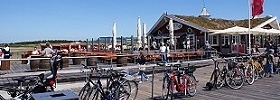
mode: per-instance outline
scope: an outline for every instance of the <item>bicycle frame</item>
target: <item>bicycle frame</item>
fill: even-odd
[[[119,99],[124,97],[129,98],[130,94],[131,93],[126,93],[128,91],[124,91],[124,92],[124,93],[118,93],[123,91],[120,91],[119,90],[127,80],[123,79],[124,75],[120,74],[113,75],[113,70],[111,69],[107,71],[111,72],[112,73],[105,77],[111,82],[107,83],[107,88],[105,89],[102,84],[101,80],[101,76],[99,75],[97,75],[97,79],[96,82],[93,82],[90,78],[90,77],[86,77],[86,84],[82,89],[79,94],[79,96],[85,96],[79,99],[85,100],[88,100],[91,96],[92,93],[94,93],[93,95],[93,99],[110,100],[119,100]],[[101,74],[101,72],[99,72],[104,70],[100,69],[96,68],[98,69],[96,70],[98,74]],[[91,89],[88,90],[85,90],[87,87]],[[91,71],[92,73],[94,69],[92,67]],[[83,65],[86,69],[88,67],[84,65]],[[84,92],[87,92],[85,95]],[[120,94],[124,94],[125,95],[120,95]],[[87,72],[86,75],[87,76]]]
[[[185,73],[185,68],[183,69],[183,73],[180,73],[181,69],[180,71],[181,64],[178,65],[180,66],[176,66],[177,68],[177,70],[173,70],[172,67],[174,67],[172,64],[171,67],[169,74],[166,69],[165,67],[164,78],[167,78],[171,81],[169,81],[167,86],[168,90],[170,90],[172,95],[174,87],[176,87],[176,91],[179,92],[184,92],[184,93],[186,96],[188,92],[189,94],[189,90],[194,86],[196,86],[195,82],[193,82],[190,78],[191,75],[195,80],[195,77],[190,73]],[[195,93],[195,92],[190,94],[192,97]],[[172,96],[171,97],[172,99]]]

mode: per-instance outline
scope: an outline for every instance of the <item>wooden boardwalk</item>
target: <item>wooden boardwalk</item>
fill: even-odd
[[[238,90],[233,90],[227,87],[223,87],[222,89],[217,90],[215,89],[211,91],[205,91],[203,87],[205,86],[205,84],[209,79],[212,71],[214,67],[213,65],[208,65],[210,66],[203,66],[199,68],[195,71],[194,75],[197,79],[198,80],[197,93],[194,97],[183,97],[175,99],[177,100],[188,100],[186,99],[195,100],[280,100],[280,75],[276,74],[275,74],[273,78],[265,78],[257,80],[253,85],[247,85],[247,84],[240,89]],[[141,84],[139,84],[139,89],[137,97],[137,100],[147,100],[151,99],[152,96],[151,92],[152,86],[151,82],[152,78],[150,77],[148,81],[146,81]],[[163,73],[157,73],[155,74],[154,83],[154,95],[153,93],[154,99],[159,98],[161,95],[161,87],[162,83],[161,79],[163,78]],[[68,88],[63,88],[63,90],[70,90],[77,94],[83,85],[83,82],[79,81],[75,81],[70,84]],[[77,86],[74,86],[75,84],[80,82],[81,84]],[[197,64],[205,64],[206,62],[200,62]],[[59,85],[62,85],[67,83],[59,83]],[[209,64],[213,64],[213,62],[207,62]]]
[[[209,80],[212,69],[213,70],[214,66],[212,65],[210,66],[202,67],[197,69],[195,73],[194,73],[198,81],[197,92],[197,94],[193,97],[176,97],[175,96],[176,100],[189,100],[187,99],[194,100],[279,100],[280,98],[280,75],[276,74],[275,74],[273,78],[268,78],[258,79],[253,85],[249,85],[245,84],[241,89],[237,90],[233,90],[227,87],[224,87],[218,90],[216,89],[211,90],[213,91],[208,91],[204,90],[205,83]],[[141,84],[139,84],[139,92],[138,90],[137,100],[151,100],[152,94],[151,95],[152,91],[151,77],[148,81],[144,82]],[[155,73],[154,90],[154,99],[159,99],[161,95],[161,87],[162,83],[161,78],[162,80],[163,73],[157,73],[156,75]],[[78,93],[81,88],[82,87],[79,87],[75,88],[71,88],[70,90],[76,92],[74,93]]]

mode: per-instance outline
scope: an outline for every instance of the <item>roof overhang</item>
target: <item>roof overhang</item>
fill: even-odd
[[[273,17],[268,20],[264,22],[259,25],[258,25],[254,28],[260,28],[264,26],[269,24],[272,28],[280,30],[279,23],[277,19],[277,17]]]
[[[179,18],[171,14],[169,14],[169,15],[165,13],[166,14],[162,14],[162,15],[158,20],[149,31],[147,34],[148,35],[149,35],[154,32],[154,31],[158,29],[170,21],[168,20],[172,18],[174,22],[175,21],[181,23],[181,24],[189,26],[199,30],[203,32],[209,32],[209,29],[204,28],[200,26],[189,22]]]

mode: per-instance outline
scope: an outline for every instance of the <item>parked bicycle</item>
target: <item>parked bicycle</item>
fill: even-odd
[[[197,83],[195,76],[194,78],[193,73],[196,69],[195,66],[190,66],[188,63],[188,66],[184,67],[182,66],[182,62],[179,61],[175,63],[166,63],[168,64],[162,63],[157,63],[157,65],[165,67],[164,77],[163,80],[162,91],[162,95],[163,99],[169,99],[169,96],[172,100],[173,99],[173,95],[175,91],[179,92],[180,93],[184,93],[184,95],[194,96],[196,93],[196,81]],[[166,67],[170,67],[170,70],[167,70]],[[173,67],[176,67],[177,70],[173,70]]]
[[[209,82],[206,83],[206,90],[212,90],[212,88],[220,89],[224,84],[224,77],[222,76],[226,76],[223,74],[226,73],[227,70],[223,69],[221,72],[220,69],[218,65],[220,65],[217,63],[219,63],[216,59],[212,58],[212,59],[214,63],[214,69],[211,75]]]
[[[254,66],[251,65],[251,63],[245,61],[246,58],[247,60],[248,56],[247,54],[246,57],[241,56],[241,63],[239,63],[236,65],[237,67],[238,68],[242,71],[244,76],[245,82],[246,82],[250,85],[252,85],[254,83],[255,79],[255,71],[254,73],[255,69]],[[235,59],[234,61],[237,63],[237,62]]]
[[[220,62],[216,60],[218,59],[211,59],[214,61],[215,67],[211,75],[210,81],[206,83],[206,87],[204,87],[208,90],[211,90],[214,86],[217,89],[219,89],[224,86],[228,86],[232,89],[239,89],[243,86],[244,82],[244,76],[241,70],[240,70],[235,66],[238,64],[231,59],[222,58],[222,61]],[[218,66],[223,66],[221,70],[219,69],[220,67]]]
[[[106,75],[101,75],[104,70],[98,67],[94,68],[88,68],[88,67],[84,65],[82,66],[86,69],[91,69],[91,75],[89,76],[88,77],[86,72],[86,83],[79,93],[79,98],[82,100],[135,100],[137,95],[138,89],[138,85],[134,79],[134,77],[125,73],[121,73],[114,70],[108,70],[109,73]],[[107,87],[103,87],[103,86],[101,78],[110,79],[108,80],[107,81]],[[92,72],[96,72],[97,75],[94,77]],[[97,78],[95,82],[90,77]]]

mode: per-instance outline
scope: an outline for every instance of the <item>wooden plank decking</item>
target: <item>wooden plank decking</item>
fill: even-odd
[[[227,87],[223,87],[223,88],[218,90],[216,89],[211,90],[213,91],[208,91],[204,90],[205,83],[209,80],[211,72],[214,66],[212,65],[210,66],[209,66],[198,68],[196,72],[194,73],[198,81],[199,81],[197,87],[197,94],[193,97],[184,97],[176,98],[176,100],[228,100],[279,100],[280,98],[280,75],[276,74],[275,74],[273,78],[268,78],[258,79],[253,85],[249,85],[245,84],[241,89],[237,90],[233,90]],[[137,97],[137,100],[150,100],[152,95],[151,93],[152,89],[151,78],[147,81],[140,84],[139,85],[139,89]],[[161,87],[162,83],[161,78],[162,80],[163,73],[157,73],[156,75],[155,73],[154,90],[154,99],[159,99],[161,95]],[[77,88],[73,88],[69,90],[76,92],[74,93],[78,93],[81,88],[81,87]]]
[[[275,74],[273,78],[265,78],[257,80],[253,85],[247,85],[243,86],[240,90],[233,90],[226,87],[224,87],[221,89],[217,90],[215,89],[211,91],[205,91],[203,88],[210,77],[210,75],[214,67],[213,65],[209,65],[211,66],[206,66],[198,68],[194,74],[198,81],[199,81],[197,87],[197,94],[193,97],[185,97],[175,99],[177,100],[189,100],[187,99],[194,100],[279,100],[280,98],[280,75],[276,74]],[[151,82],[150,82],[152,78],[150,77],[149,81],[144,82],[141,84],[139,84],[139,89],[137,97],[137,100],[146,100],[151,99],[151,92],[152,86]],[[154,92],[153,96],[158,99],[161,95],[161,89],[163,73],[158,73],[156,74],[155,75],[154,88]],[[70,90],[76,93],[78,93],[81,88],[84,85],[82,84],[78,86],[72,86],[71,87],[71,83],[70,86],[66,88],[62,88],[65,90]],[[1,81],[10,80],[12,79],[1,79]],[[60,87],[61,86],[66,83],[59,83]],[[206,62],[198,62],[201,64],[205,64]],[[73,83],[72,84],[74,85],[79,82],[77,81]],[[211,64],[213,62],[207,62]],[[14,64],[15,67],[18,64]]]

